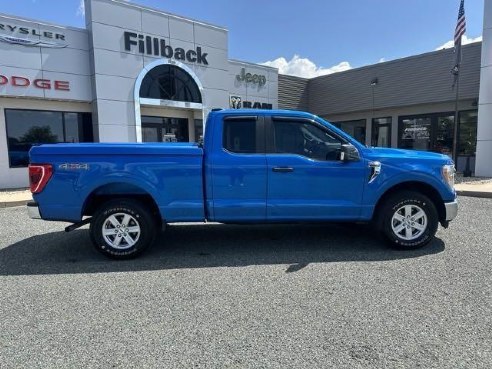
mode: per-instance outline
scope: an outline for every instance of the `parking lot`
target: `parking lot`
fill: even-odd
[[[422,250],[406,252],[389,250],[367,225],[288,225],[270,226],[172,225],[151,250],[138,259],[120,262],[108,260],[92,248],[87,228],[68,233],[63,232],[64,224],[29,220],[23,207],[0,209],[0,368],[93,367],[315,368],[322,367],[345,368],[488,368],[492,366],[492,200],[462,197],[459,215],[448,230],[440,229],[436,240]]]

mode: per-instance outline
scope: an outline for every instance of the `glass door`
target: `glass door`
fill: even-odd
[[[432,151],[444,154],[452,157],[453,149],[454,125],[454,115],[441,115],[436,117],[436,131],[432,149]]]
[[[162,117],[146,116],[142,116],[142,142],[189,142],[188,119],[184,118]]]

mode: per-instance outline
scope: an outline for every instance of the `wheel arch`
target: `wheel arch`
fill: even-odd
[[[446,217],[446,212],[444,203],[443,199],[438,190],[431,185],[427,183],[419,181],[406,181],[394,185],[388,189],[381,195],[376,204],[373,214],[373,218],[379,223],[379,219],[380,211],[384,204],[387,199],[396,193],[403,191],[411,191],[418,192],[428,197],[433,203],[438,213],[439,221],[442,222]]]
[[[152,214],[159,218],[157,219],[162,221],[163,217],[153,196],[149,192],[137,185],[124,182],[111,182],[99,186],[91,191],[84,202],[82,209],[82,216],[92,216],[100,205],[114,199],[133,199],[138,201],[150,209]]]

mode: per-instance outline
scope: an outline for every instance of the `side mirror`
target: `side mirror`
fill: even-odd
[[[340,155],[340,159],[342,162],[359,161],[360,159],[359,153],[358,151],[353,145],[349,144],[342,144],[341,149]]]

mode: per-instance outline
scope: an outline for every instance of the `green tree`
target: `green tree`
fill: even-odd
[[[58,138],[56,134],[53,134],[49,126],[32,126],[23,136],[19,137],[21,142],[36,143],[56,143]]]

